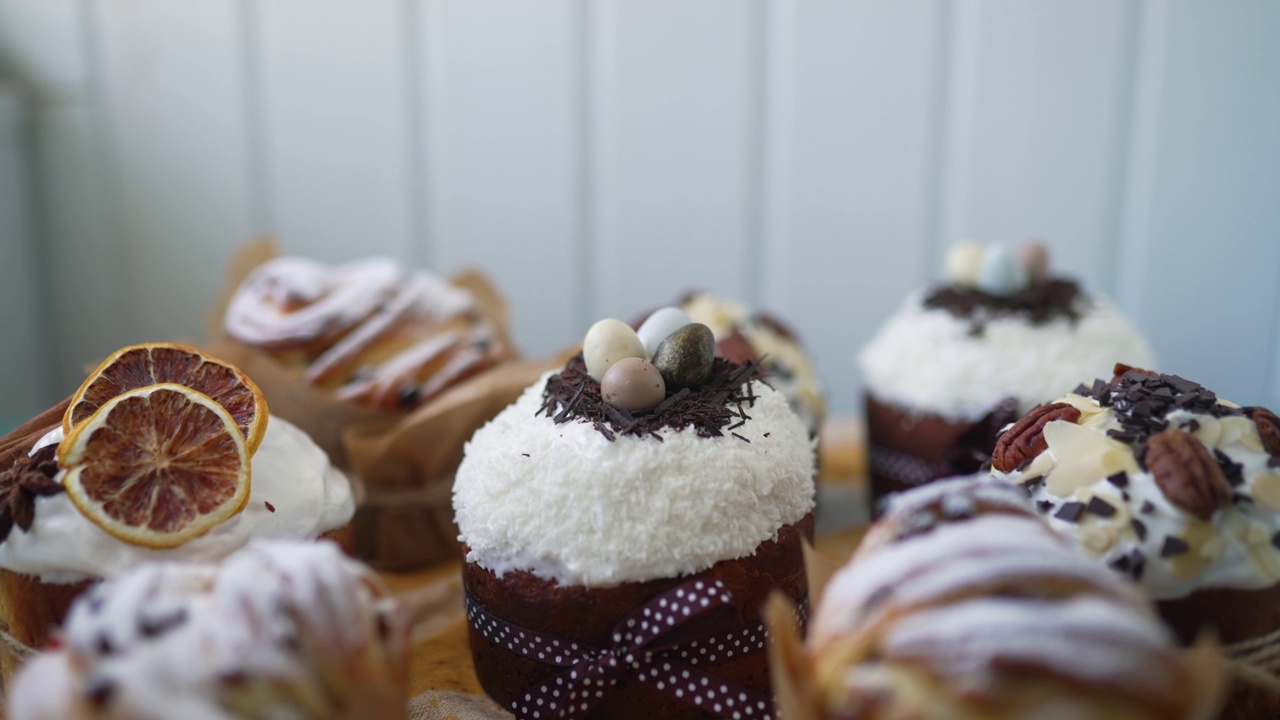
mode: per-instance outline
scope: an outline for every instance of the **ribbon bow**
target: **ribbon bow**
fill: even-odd
[[[515,697],[509,708],[517,718],[576,720],[587,715],[624,677],[644,684],[668,696],[724,718],[772,718],[771,697],[738,683],[722,680],[698,667],[764,650],[768,635],[759,621],[728,628],[723,627],[733,613],[732,596],[719,580],[691,580],[649,601],[622,620],[614,629],[609,647],[592,646],[510,625],[466,597],[467,618],[486,640],[538,662],[568,669]]]

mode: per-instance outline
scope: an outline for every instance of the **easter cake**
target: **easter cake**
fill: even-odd
[[[1263,407],[1237,407],[1203,386],[1183,378],[1118,365],[1110,381],[1100,379],[1029,412],[1000,437],[992,460],[996,475],[1028,490],[1038,511],[1088,557],[1137,582],[1153,598],[1166,622],[1187,642],[1208,630],[1220,638],[1232,666],[1234,683],[1227,717],[1280,717],[1280,418]]]
[[[708,327],[689,322],[642,326],[638,333],[619,320],[602,320],[588,331],[582,352],[532,386],[470,439],[455,481],[454,505],[466,556],[463,572],[472,651],[479,680],[488,694],[519,717],[553,716],[572,702],[574,717],[768,717],[772,713],[760,605],[775,588],[803,606],[807,590],[801,540],[812,535],[815,456],[807,431],[781,394],[759,379],[757,366],[714,357],[714,340]]]
[[[1116,361],[1150,367],[1152,359],[1147,343],[1106,299],[1085,290],[1077,282],[1051,274],[1047,248],[1037,243],[1024,244],[1014,253],[1003,247],[959,243],[947,255],[945,282],[910,296],[861,351],[858,358],[864,381],[869,458],[873,500],[941,477],[976,471],[988,459],[1000,429],[1023,413],[1085,379],[1107,373]]]

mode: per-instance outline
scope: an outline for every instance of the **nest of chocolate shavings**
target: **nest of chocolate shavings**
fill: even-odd
[[[1116,369],[1121,371],[1113,381],[1095,380],[1091,388],[1081,384],[1074,393],[1094,398],[1102,407],[1112,407],[1121,429],[1107,430],[1108,436],[1135,448],[1136,455],[1141,461],[1148,437],[1169,427],[1167,416],[1176,409],[1217,418],[1244,415],[1244,409],[1220,404],[1215,393],[1199,384],[1176,375],[1160,374],[1121,366]],[[1197,424],[1191,419],[1180,428],[1194,433]],[[1225,464],[1219,459],[1225,471],[1231,471],[1229,457]]]
[[[999,317],[1021,316],[1034,325],[1046,324],[1058,318],[1065,318],[1074,323],[1079,319],[1083,306],[1083,297],[1078,284],[1070,280],[1058,278],[1027,286],[1009,295],[997,295],[975,288],[962,288],[947,285],[934,289],[923,301],[925,307],[945,310],[958,318],[971,321],[970,334],[982,335],[987,323]]]
[[[35,516],[35,498],[64,492],[63,486],[52,479],[58,471],[55,445],[40,449],[34,456],[21,455],[11,466],[0,473],[0,542],[6,540],[15,524],[24,532],[29,531]]]
[[[583,357],[580,352],[569,361],[561,372],[549,378],[544,388],[543,403],[537,414],[544,414],[558,424],[573,421],[589,422],[611,442],[623,435],[650,436],[662,441],[658,431],[664,428],[681,429],[691,427],[701,438],[719,437],[729,434],[747,442],[746,438],[732,431],[751,419],[746,411],[753,406],[756,398],[750,382],[762,378],[759,362],[755,361],[739,364],[720,357],[715,358],[709,379],[700,388],[685,388],[669,396],[652,410],[632,412],[615,407],[603,400],[599,382],[589,377]]]

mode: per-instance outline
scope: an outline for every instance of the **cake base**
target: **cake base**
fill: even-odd
[[[868,391],[864,396],[868,440],[871,514],[876,518],[882,500],[890,494],[907,490],[939,478],[976,472],[989,460],[1000,429],[1017,419],[1017,404],[1012,398],[1006,399],[977,421],[953,421],[934,414],[916,412],[879,400]]]
[[[1201,632],[1210,631],[1214,633],[1230,661],[1239,662],[1242,658],[1234,656],[1231,646],[1280,632],[1280,584],[1269,588],[1254,590],[1240,590],[1216,588],[1199,590],[1184,598],[1159,601],[1157,607],[1163,619],[1185,644],[1191,644]],[[1243,680],[1232,672],[1227,703],[1219,717],[1225,720],[1280,717],[1280,694]],[[1280,683],[1280,672],[1273,670],[1269,673]],[[1280,650],[1280,638],[1276,638],[1275,645]]]
[[[727,626],[759,622],[764,601],[776,588],[798,603],[807,593],[802,541],[813,536],[813,513],[779,531],[777,540],[763,542],[752,556],[720,562],[696,575],[590,589],[580,586],[562,586],[526,572],[509,572],[500,577],[475,563],[463,564],[463,585],[468,598],[511,625],[591,645],[608,647],[615,626],[646,602],[691,580],[720,580],[734,596],[734,613]],[[486,693],[504,707],[510,707],[514,698],[566,671],[562,668],[529,659],[487,640],[471,625],[469,635],[477,676]],[[631,719],[712,717],[695,707],[669,697],[625,676],[586,717],[594,718]],[[759,651],[702,667],[718,678],[741,684],[766,695],[771,694],[767,652]]]

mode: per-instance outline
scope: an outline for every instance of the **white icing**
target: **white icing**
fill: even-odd
[[[990,514],[971,520],[944,524],[924,534],[880,547],[865,557],[844,566],[829,581],[810,628],[811,643],[818,647],[828,640],[854,632],[887,606],[904,607],[956,596],[984,588],[1008,587],[1007,583],[1064,579],[1134,603],[1136,597],[1119,576],[1091,563],[1080,561],[1062,541],[1028,510],[1019,515]]]
[[[368,321],[326,354],[341,359],[363,345],[402,315],[411,314],[428,322],[438,322],[475,309],[472,295],[429,272],[407,270],[391,257],[375,257],[333,266],[302,257],[283,256],[272,259],[253,270],[230,299],[223,326],[231,336],[245,343],[270,347],[335,337],[360,323]]]
[[[751,555],[760,543],[774,538],[780,528],[803,518],[813,508],[815,455],[806,431],[781,394],[758,382],[752,387],[758,399],[746,412],[752,418],[733,430],[750,442],[728,435],[716,438],[699,438],[693,429],[658,431],[662,438],[623,436],[611,442],[589,424],[575,421],[558,424],[538,413],[546,375],[470,439],[456,477],[453,500],[461,540],[471,548],[467,558],[498,574],[521,569],[565,585],[607,586],[696,573],[719,561]]]
[[[950,421],[972,421],[980,419],[1008,396],[1017,399],[1020,414],[1061,394],[1063,390],[1100,377],[1110,378],[1115,362],[1149,368],[1155,363],[1148,345],[1106,299],[1091,297],[1077,322],[1062,317],[1037,326],[1018,316],[1004,316],[987,319],[981,336],[970,334],[972,323],[943,309],[924,308],[922,292],[910,296],[901,308],[882,326],[857,357],[867,389],[875,398],[916,412],[936,414]]]
[[[980,597],[912,614],[892,626],[881,644],[890,660],[911,659],[926,661],[938,674],[957,682],[987,675],[993,667],[1022,667],[1057,673],[1082,681],[1131,690],[1147,696],[1162,696],[1179,679],[1170,660],[1170,636],[1155,622],[1134,613],[1134,608],[1094,597],[1080,597],[1062,601],[1030,601],[1024,598]]]
[[[274,415],[270,420],[262,443],[252,458],[251,493],[244,510],[191,541],[170,549],[151,549],[126,543],[112,536],[84,517],[65,493],[35,498],[35,521],[27,533],[15,526],[0,547],[0,567],[55,583],[74,583],[86,578],[111,577],[143,562],[168,560],[190,562],[216,562],[255,538],[311,538],[349,523],[355,511],[350,481],[342,472],[331,466],[325,453],[300,429]],[[49,444],[61,441],[62,431],[59,427],[40,441]]]
[[[1167,499],[1149,472],[1140,470],[1130,448],[1105,436],[1108,429],[1121,429],[1112,407],[1101,407],[1094,399],[1073,394],[1059,400],[1086,409],[1079,426],[1059,421],[1045,426],[1049,448],[1021,472],[995,473],[996,477],[1015,483],[1040,476],[1046,479],[1032,488],[1032,499],[1046,504],[1040,509],[1055,529],[1073,540],[1082,551],[1109,566],[1137,550],[1145,561],[1140,583],[1153,597],[1163,600],[1180,598],[1204,588],[1262,589],[1280,583],[1280,552],[1271,541],[1280,531],[1280,508],[1269,509],[1261,497],[1255,497],[1261,477],[1280,475],[1280,468],[1267,468],[1268,457],[1252,422],[1242,416],[1222,418],[1177,409],[1166,416],[1169,427],[1184,428],[1193,420],[1201,426],[1193,434],[1212,450],[1217,449],[1241,466],[1245,482],[1232,492],[1256,501],[1233,503],[1216,511],[1207,525]],[[1109,519],[1086,512],[1077,523],[1055,517],[1065,502],[1087,502],[1097,495],[1118,510]],[[1191,567],[1186,556],[1160,557],[1167,537],[1185,539],[1200,535],[1202,542],[1190,550],[1201,557],[1202,569]],[[1123,491],[1105,478],[1123,469],[1129,480]],[[1140,538],[1130,522],[1137,518],[1145,528],[1145,538]],[[1069,425],[1070,432],[1048,432],[1051,425]],[[1141,512],[1145,503],[1151,503],[1151,512]]]
[[[378,686],[395,693],[397,672],[406,662],[407,617],[385,593],[374,575],[330,543],[258,540],[228,558],[221,568],[205,564],[147,563],[93,588],[74,605],[63,628],[63,648],[36,657],[19,674],[12,689],[10,717],[19,720],[84,716],[155,718],[311,717],[322,707],[338,706],[354,712],[355,692]],[[85,701],[94,687],[110,687],[99,707]]]

